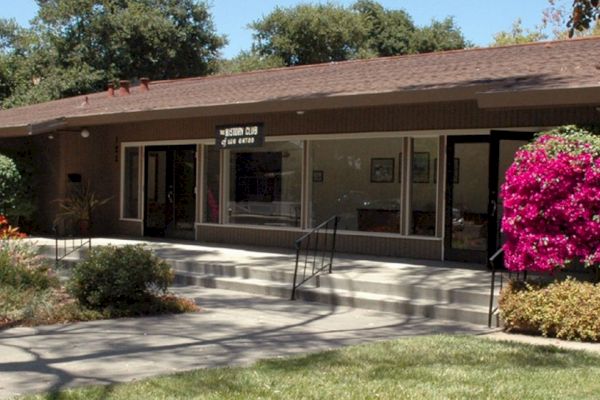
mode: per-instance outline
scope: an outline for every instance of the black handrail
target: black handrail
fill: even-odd
[[[496,274],[498,270],[504,268],[504,249],[501,248],[488,259],[488,267],[491,271],[490,298],[489,302],[488,323],[488,327],[491,328],[493,315],[499,311],[499,305],[494,306]],[[503,271],[500,271],[500,291],[502,291],[504,282],[504,275]],[[525,282],[527,279],[527,271],[523,271],[522,278]],[[512,279],[514,274],[510,271],[508,271],[508,279]],[[517,271],[516,276],[517,281],[521,278],[521,274]]]
[[[488,322],[488,328],[491,328],[493,315],[498,311],[498,306],[494,307],[495,290],[495,286],[497,261],[500,256],[503,256],[504,250],[502,247],[489,258],[488,263],[488,267],[491,271],[490,297],[489,303]],[[500,287],[502,290],[503,284],[503,276],[501,273],[500,280]]]
[[[87,247],[90,252],[92,248],[92,242],[91,233],[89,229],[83,235],[80,228],[78,231],[78,236],[73,233],[69,234],[66,233],[67,229],[66,228],[64,219],[58,220],[57,218],[52,228],[55,238],[55,268],[60,267],[60,262],[70,255],[86,247]],[[62,231],[59,226],[59,221],[63,223]]]
[[[339,220],[339,216],[333,216],[316,227],[311,231],[302,236],[295,241],[296,259],[292,289],[291,300],[295,300],[296,292],[299,287],[328,268],[328,273],[332,273],[333,262],[336,246],[337,229]],[[304,255],[304,266],[301,279],[299,276],[299,269],[302,252]],[[307,268],[310,264],[310,274],[307,275]]]

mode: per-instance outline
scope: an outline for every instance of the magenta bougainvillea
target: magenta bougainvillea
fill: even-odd
[[[600,137],[585,130],[570,125],[539,135],[536,140],[518,151],[513,164],[507,172],[506,181],[501,190],[504,206],[502,229],[508,239],[504,245],[506,267],[513,271],[525,271],[551,272],[559,268],[566,268],[574,262],[581,262],[587,266],[599,267],[600,261]]]

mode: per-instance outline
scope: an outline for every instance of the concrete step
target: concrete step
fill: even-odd
[[[322,288],[326,288],[334,290],[356,291],[397,296],[408,298],[426,299],[438,302],[472,304],[484,306],[488,304],[489,298],[489,288],[469,286],[463,287],[447,287],[425,282],[418,284],[413,284],[409,282],[390,282],[388,278],[383,277],[379,280],[347,277],[334,271],[333,274],[322,274],[318,276],[318,285]],[[285,283],[289,285],[293,282],[293,270],[276,270],[266,267],[254,266],[250,267],[244,266],[213,264],[208,264],[191,260],[169,261],[177,274],[181,272],[189,272],[201,274],[228,277],[238,277],[247,279],[264,280]]]
[[[317,287],[313,285],[304,286],[298,289],[296,293],[297,299],[307,301],[346,306],[432,318],[457,321],[483,325],[487,324],[488,312],[486,307],[460,303],[448,303],[425,299],[410,298],[394,295],[335,289],[324,287]],[[182,285],[198,285],[203,287],[214,288],[244,292],[260,295],[284,298],[291,298],[291,284],[287,283],[240,277],[227,277],[180,271],[176,274],[175,283]]]

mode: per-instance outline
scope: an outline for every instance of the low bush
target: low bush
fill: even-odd
[[[46,261],[42,257],[38,256],[32,245],[24,241],[16,239],[2,239],[0,242],[0,285],[26,289],[44,290],[49,288],[58,286],[58,280]]]
[[[600,341],[600,286],[590,283],[567,279],[567,280],[546,284],[527,283],[511,281],[502,291],[499,302],[501,317],[504,321],[506,330],[520,332],[535,333],[567,340]]]
[[[141,307],[140,305],[152,303],[157,297],[166,294],[167,288],[174,278],[171,269],[167,263],[156,256],[150,251],[140,246],[129,246],[121,247],[108,246],[96,248],[92,251],[89,257],[74,268],[68,287],[71,294],[79,301],[82,306],[95,310],[106,310],[112,315],[125,316]]]

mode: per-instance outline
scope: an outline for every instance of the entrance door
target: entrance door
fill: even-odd
[[[532,133],[509,132],[492,132],[491,136],[465,136],[448,138],[447,153],[447,166],[445,259],[484,264],[503,242],[499,228],[502,214],[502,205],[498,195],[499,189],[504,182],[505,173],[512,163],[516,151],[533,137]]]
[[[145,217],[144,221],[145,235],[151,236],[190,239],[194,239],[194,233],[196,202],[195,190],[196,180],[196,146],[152,146],[146,147],[145,156]]]
[[[489,171],[490,161],[490,136],[465,136],[463,137],[449,137],[447,144],[447,169],[445,258],[449,260],[484,263],[490,247],[489,240],[489,208],[491,192]]]

